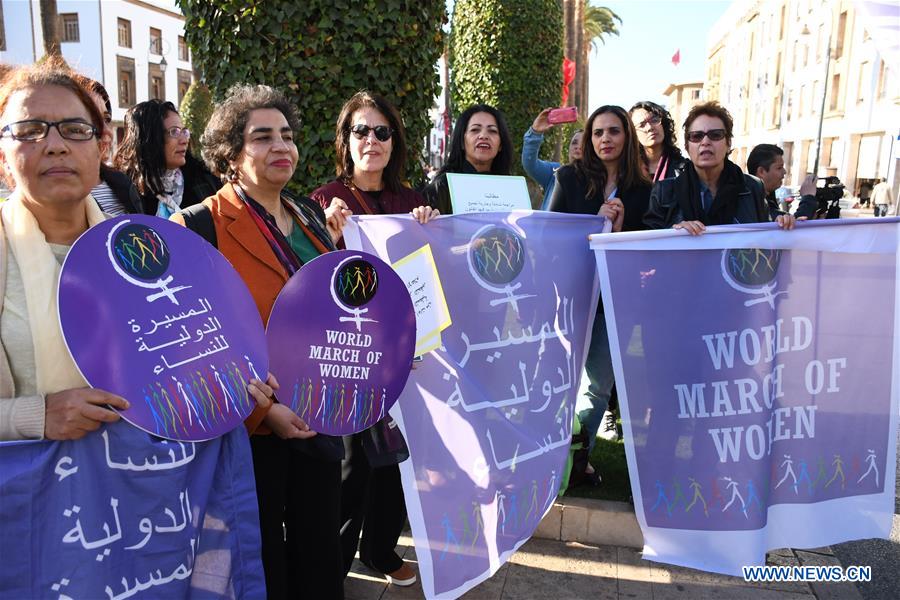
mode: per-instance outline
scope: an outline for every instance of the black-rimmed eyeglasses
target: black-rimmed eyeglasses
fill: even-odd
[[[11,123],[0,129],[0,138],[9,136],[18,141],[34,142],[44,139],[48,134],[51,127],[55,127],[62,138],[74,141],[86,141],[95,137],[99,131],[91,124],[77,119],[67,119],[62,121],[50,122],[39,120],[27,120]]]

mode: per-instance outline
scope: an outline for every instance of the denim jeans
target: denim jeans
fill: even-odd
[[[615,382],[612,364],[605,317],[604,312],[598,312],[594,319],[590,344],[588,350],[585,368],[589,383],[586,396],[591,403],[591,408],[582,410],[579,415],[582,426],[586,431],[590,442],[590,450],[595,445],[596,436],[602,422],[604,413],[607,409],[613,386]]]

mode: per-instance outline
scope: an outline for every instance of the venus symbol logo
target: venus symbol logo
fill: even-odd
[[[723,250],[721,263],[723,278],[735,290],[749,295],[760,296],[743,302],[746,308],[762,302],[767,302],[771,308],[775,309],[775,298],[788,292],[782,291],[773,293],[777,285],[777,276],[781,258],[781,250],[770,249],[746,248]]]
[[[523,284],[513,282],[521,273],[525,264],[525,245],[523,237],[510,228],[490,225],[478,230],[469,243],[467,258],[470,274],[481,287],[493,293],[506,295],[504,297],[491,300],[489,305],[494,306],[507,303],[512,304],[514,310],[518,313],[518,300],[535,296],[514,293]]]
[[[361,307],[374,298],[378,288],[378,273],[373,265],[358,255],[353,255],[338,263],[332,274],[331,295],[336,305],[342,310],[352,316],[340,316],[340,322],[354,322],[358,331],[361,331],[361,322],[378,322],[370,318],[361,317],[369,310]]]
[[[146,298],[149,303],[165,296],[176,305],[180,304],[174,294],[192,286],[177,286],[173,288],[168,287],[173,280],[173,276],[163,277],[170,265],[170,252],[163,238],[151,227],[124,219],[112,228],[107,237],[107,249],[109,259],[117,274],[129,283],[138,287],[160,291],[148,295]]]

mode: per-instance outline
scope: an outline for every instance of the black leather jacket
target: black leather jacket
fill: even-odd
[[[661,180],[654,185],[650,196],[649,207],[644,217],[644,224],[651,229],[664,229],[686,220],[700,220],[700,216],[695,214],[691,199],[683,196],[683,178],[690,176],[686,172],[676,178]],[[743,223],[770,222],[768,208],[765,200],[762,182],[754,176],[743,174],[744,187],[738,194],[738,208],[734,222]],[[694,168],[688,163],[686,169]]]

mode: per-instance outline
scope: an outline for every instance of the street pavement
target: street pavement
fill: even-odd
[[[900,598],[900,498],[900,461],[896,467],[895,505],[892,530],[889,540],[867,540],[843,543],[832,547],[835,555],[841,562],[844,567],[851,565],[870,565],[872,569],[872,581],[868,583],[858,583],[857,587],[865,600],[895,600]],[[898,457],[900,457],[900,438],[898,438]]]
[[[636,549],[612,546],[595,546],[551,540],[531,539],[492,577],[463,596],[467,600],[574,600],[579,599],[616,600],[644,599],[663,600],[675,599],[694,600],[765,600],[860,599],[860,595],[851,583],[808,584],[792,582],[763,584],[747,583],[741,578],[719,575],[643,560]],[[384,578],[356,561],[345,583],[345,600],[399,600],[424,598],[420,583],[404,588],[387,585]],[[780,550],[769,554],[767,563],[775,565],[814,565],[837,564],[837,560],[827,548],[811,551]],[[415,553],[410,537],[402,537],[398,552],[415,567]]]

